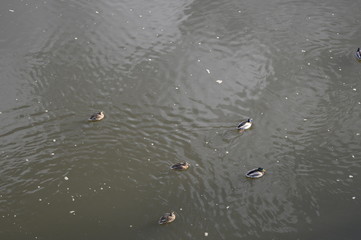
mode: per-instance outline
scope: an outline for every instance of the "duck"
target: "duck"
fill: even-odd
[[[260,178],[265,174],[266,170],[264,168],[258,167],[260,168],[256,168],[251,170],[246,173],[246,177],[251,178]]]
[[[88,120],[91,121],[99,121],[103,119],[104,117],[105,116],[103,111],[102,111],[92,114]]]
[[[171,166],[171,169],[176,170],[181,170],[179,171],[186,170],[189,168],[190,164],[187,162],[179,162],[181,163],[177,163]]]
[[[239,125],[237,127],[238,130],[243,131],[249,129],[252,125],[253,119],[251,118],[248,119],[239,123]]]
[[[361,51],[359,47],[356,51],[355,55],[358,60],[361,60]]]
[[[176,217],[175,213],[172,211],[173,212],[163,214],[159,220],[158,223],[162,225],[165,224],[170,223],[174,221]]]

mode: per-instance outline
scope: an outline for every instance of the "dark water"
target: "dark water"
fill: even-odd
[[[361,63],[356,61],[353,53],[360,44],[360,1],[293,1],[179,0],[133,1],[49,0],[45,1],[3,0],[0,5],[0,239],[95,239],[359,239],[361,212],[360,174],[361,170],[361,95]],[[262,179],[248,180],[243,175],[253,167],[264,167],[268,171]],[[254,127],[242,134],[234,130],[239,121],[249,117],[254,118]],[[176,222],[166,226],[156,224],[162,214],[172,210],[176,212]],[[186,172],[171,172],[168,166],[179,161],[187,161],[192,165]],[[86,122],[92,112],[103,110],[106,115],[104,121],[93,123]]]

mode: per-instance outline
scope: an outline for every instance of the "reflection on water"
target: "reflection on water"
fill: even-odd
[[[5,239],[165,239],[173,238],[190,239],[245,239],[250,237],[260,239],[312,239],[321,234],[328,239],[355,239],[360,230],[355,224],[360,217],[358,187],[361,162],[359,111],[361,104],[359,89],[360,63],[354,59],[353,51],[358,47],[359,23],[356,3],[341,2],[255,1],[242,2],[229,0],[219,1],[113,1],[99,2],[83,1],[4,2],[0,11],[0,76],[2,83],[0,109],[1,128],[0,173],[0,236]],[[268,171],[262,179],[247,180],[244,174],[254,167],[264,167]],[[174,210],[177,215],[175,223],[160,227],[157,222],[161,214]],[[252,128],[241,134],[235,129],[239,121],[249,117],[255,119]],[[173,172],[169,167],[179,161],[187,161],[192,165],[186,172]],[[87,122],[90,113],[103,110],[107,116],[100,122]]]

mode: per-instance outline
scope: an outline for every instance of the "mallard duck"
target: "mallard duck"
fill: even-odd
[[[250,128],[252,125],[252,123],[253,119],[251,118],[248,119],[239,123],[239,125],[237,127],[238,130],[243,131]]]
[[[259,178],[263,176],[266,171],[266,170],[260,167],[258,168],[256,168],[251,170],[246,173],[246,177],[251,178]]]
[[[170,223],[174,221],[176,217],[175,213],[173,211],[169,213],[166,213],[162,216],[161,217],[158,222],[160,224],[165,224]]]
[[[99,121],[103,119],[104,117],[105,116],[103,111],[99,112],[92,114],[88,120],[91,121]]]
[[[360,48],[358,48],[355,54],[356,58],[359,60],[361,60],[361,52]]]
[[[189,168],[190,164],[187,162],[179,162],[181,163],[177,163],[171,166],[171,169],[176,170],[187,170]]]

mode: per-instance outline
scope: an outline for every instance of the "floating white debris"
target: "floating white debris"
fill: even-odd
[[[349,175],[349,178],[353,178],[353,175]]]
[[[178,209],[181,211],[182,211],[182,208]]]
[[[303,53],[307,52],[306,51],[302,49],[301,52]]]
[[[355,196],[351,198],[353,199],[353,200],[357,198]]]
[[[72,211],[69,211],[69,213],[75,215],[75,211],[74,210],[70,210]]]
[[[178,90],[180,88],[176,87],[175,89]]]
[[[208,232],[205,232],[204,235],[205,236],[207,237],[208,236]]]
[[[355,158],[355,155],[352,154],[352,158]]]
[[[230,152],[226,151],[225,153],[228,154]]]
[[[54,154],[56,153],[51,153],[52,156],[56,155]]]
[[[339,71],[342,71],[341,67],[340,69],[339,67]]]
[[[14,12],[14,10],[13,9],[9,9],[9,12]]]
[[[56,139],[53,139],[53,142],[56,142]]]
[[[224,81],[222,80],[216,80],[217,83],[220,84]]]
[[[288,138],[288,136],[285,136],[285,138]]]
[[[357,91],[357,89],[355,88],[353,88],[353,91]]]
[[[151,143],[152,146],[154,146],[154,143]]]
[[[99,12],[97,11],[94,12],[97,14],[99,14]]]
[[[134,226],[130,225],[128,226],[131,228]]]
[[[75,37],[73,38],[76,40],[79,38]]]
[[[30,161],[28,160],[30,159],[25,159],[26,162]]]
[[[217,36],[216,38],[219,39],[221,37]]]
[[[65,175],[64,180],[68,181],[66,180],[68,180],[70,179],[66,176]]]
[[[198,59],[197,62],[200,62],[202,60]]]
[[[360,134],[361,133],[356,133],[356,136],[359,136]]]
[[[305,119],[302,120],[307,121],[306,117]]]
[[[226,209],[229,209],[230,207],[231,206],[227,206]]]
[[[40,198],[37,200],[40,202],[43,200]]]
[[[210,70],[208,69],[206,69],[207,73],[210,74]]]
[[[336,179],[337,182],[341,181],[339,180],[341,179]]]
[[[45,110],[45,112],[48,112],[48,110]]]
[[[289,97],[285,97],[286,101],[288,98]]]
[[[308,62],[307,65],[310,65],[310,62]]]

